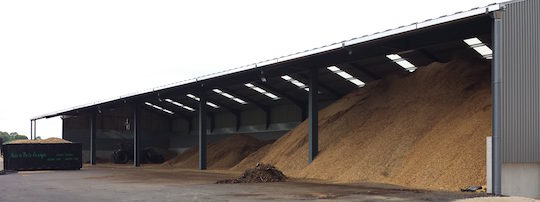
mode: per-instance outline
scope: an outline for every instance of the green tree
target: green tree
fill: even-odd
[[[7,132],[0,131],[0,137],[3,141],[3,143],[6,143],[15,140],[24,139],[28,139],[28,137],[24,135],[21,135],[16,132],[9,133]]]

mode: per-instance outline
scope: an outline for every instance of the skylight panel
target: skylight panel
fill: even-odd
[[[411,63],[405,59],[400,56],[396,54],[391,54],[386,56],[388,58],[405,69],[410,72],[412,72],[416,70],[416,67]]]
[[[493,55],[493,51],[479,39],[477,38],[469,38],[471,39],[466,39],[463,41],[477,52],[483,57],[486,59],[492,59]]]
[[[170,99],[166,99],[164,100],[170,103],[183,108],[189,111],[194,111],[196,110],[192,108],[183,104]]]
[[[200,101],[200,98],[192,94],[187,94],[187,97],[191,98],[197,101]]]
[[[327,69],[343,78],[356,85],[359,87],[361,87],[365,86],[365,83],[346,72],[335,66],[329,66],[331,67],[327,67]]]
[[[145,104],[159,110],[170,114],[174,114],[175,113],[171,111],[163,108],[161,107],[148,102],[145,102]]]
[[[237,102],[241,104],[247,104],[247,102],[239,98],[237,98],[219,89],[213,89],[213,92],[217,93],[221,95]]]
[[[245,86],[253,90],[258,92],[271,98],[274,100],[280,99],[279,98],[279,97],[269,92],[268,92],[265,90],[250,83],[246,83]]]
[[[355,79],[348,80],[358,86],[363,86],[366,84],[358,79],[354,78]]]
[[[281,78],[293,84],[299,88],[303,89],[307,91],[309,91],[309,90],[305,84],[287,75],[283,75],[285,76],[281,76]]]
[[[214,108],[219,108],[219,106],[213,103],[209,102],[206,103],[206,104]]]
[[[200,98],[192,94],[187,94],[187,97],[191,98],[197,101],[200,101]],[[206,102],[206,104],[214,108],[219,108],[219,106],[211,102]]]

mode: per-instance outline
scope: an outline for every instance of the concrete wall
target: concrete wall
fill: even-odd
[[[507,195],[520,196],[536,198],[540,198],[540,163],[530,163],[526,164],[514,163],[504,163],[502,166],[502,194]]]

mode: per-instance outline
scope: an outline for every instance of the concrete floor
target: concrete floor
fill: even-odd
[[[168,201],[302,201],[309,200],[354,201],[450,201],[456,199],[480,196],[464,193],[436,192],[406,189],[394,186],[375,184],[330,184],[312,181],[304,181],[294,180],[282,183],[252,184],[214,184],[215,180],[231,178],[239,174],[223,171],[204,171],[177,169],[166,169],[155,167],[133,168],[126,166],[99,165],[94,167],[86,166],[82,170],[72,171],[44,171],[22,172],[0,176],[0,201],[6,202],[39,201],[47,202],[70,201]]]

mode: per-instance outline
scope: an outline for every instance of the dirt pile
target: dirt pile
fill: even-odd
[[[365,87],[349,94],[319,112],[319,154],[311,165],[307,163],[308,153],[308,127],[307,120],[280,138],[273,144],[254,153],[231,169],[236,170],[243,170],[257,162],[261,162],[278,166],[288,177],[323,179],[338,182],[348,182],[363,181],[394,184],[418,188],[451,190],[456,191],[466,185],[485,185],[485,137],[491,134],[491,105],[490,66],[488,62],[480,60],[463,61],[456,60],[445,64],[435,63],[407,75],[397,75],[389,76],[382,80],[368,83]]]
[[[209,169],[228,169],[239,163],[243,159],[247,156],[256,151],[261,147],[269,143],[269,142],[260,140],[248,135],[232,135],[215,143],[207,145],[207,164]],[[198,146],[189,149],[177,156],[162,164],[162,166],[168,167],[187,168],[198,168]]]
[[[221,180],[216,182],[218,184],[223,184],[244,183],[260,183],[277,182],[281,182],[286,181],[287,177],[283,173],[273,166],[271,165],[258,163],[255,168],[247,169],[242,175],[242,176],[236,179]]]
[[[15,140],[8,143],[6,144],[40,144],[63,143],[72,143],[72,142],[59,138],[52,137],[52,138],[43,139],[33,140]]]

